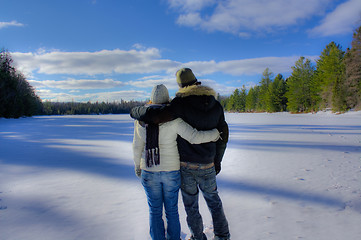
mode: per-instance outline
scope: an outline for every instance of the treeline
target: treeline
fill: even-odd
[[[342,112],[352,109],[361,110],[361,26],[354,32],[351,47],[346,50],[346,52],[342,51],[341,46],[333,42],[327,45],[316,62],[316,65],[312,64],[311,60],[301,57],[292,68],[292,73],[290,77],[285,80],[280,73],[273,79],[273,73],[267,68],[263,73],[262,78],[258,85],[252,87],[247,91],[244,85],[241,89],[236,89],[230,97],[221,99],[221,102],[226,111],[247,112],[277,112],[281,111],[300,112],[307,112],[331,109],[335,112]]]
[[[241,89],[236,89],[230,97],[221,99],[221,103],[226,111],[245,112],[265,112],[263,111],[271,112],[286,111],[287,105],[287,99],[285,95],[286,91],[286,82],[281,74],[279,74],[272,80],[272,74],[268,68],[263,72],[262,80],[259,85],[250,88],[248,93],[244,85]]]
[[[131,108],[136,106],[143,105],[147,102],[131,101],[126,101],[122,100],[119,102],[100,102],[102,103],[97,102],[93,103],[89,102],[85,103],[75,102],[53,102],[47,101],[43,102],[43,106],[42,110],[40,114],[43,115],[72,115],[95,114],[118,114],[129,113]]]

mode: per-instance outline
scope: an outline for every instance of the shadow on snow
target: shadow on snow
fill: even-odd
[[[134,168],[132,164],[132,155],[122,156],[122,152],[118,152],[120,161],[115,164],[114,159],[97,156],[92,156],[88,153],[59,148],[49,148],[49,139],[55,139],[59,140],[66,139],[91,140],[105,140],[125,142],[131,144],[133,137],[133,120],[127,115],[119,115],[119,118],[113,116],[109,117],[105,116],[101,118],[89,117],[43,117],[20,119],[15,121],[0,119],[0,141],[1,145],[0,154],[0,162],[7,164],[56,168],[63,168],[102,175],[107,177],[122,178],[130,180],[137,180],[134,174]],[[223,179],[219,179],[218,184],[220,188],[230,188],[238,191],[247,192],[258,194],[265,194],[283,198],[311,202],[343,209],[346,205],[340,200],[311,193],[301,193],[297,191],[267,187],[249,183],[229,181]],[[318,149],[338,151],[361,152],[360,147],[352,146],[312,144],[305,142],[262,141],[231,139],[229,143],[229,147],[238,145],[255,148],[264,147],[270,148],[274,147],[303,148]],[[231,132],[239,131],[243,131],[236,126],[230,125]],[[353,127],[348,128],[337,126],[337,130],[353,130]],[[324,128],[320,126],[304,126],[315,129]],[[266,129],[266,126],[256,128],[260,128]],[[59,146],[62,144],[55,143]]]
[[[92,119],[81,116],[77,117],[43,117],[29,118],[14,120],[7,120],[1,119],[0,126],[0,141],[1,145],[0,154],[0,159],[1,163],[13,165],[31,166],[35,166],[51,168],[61,168],[103,175],[109,177],[126,178],[135,180],[134,172],[134,168],[131,160],[133,155],[127,156],[120,152],[114,154],[119,156],[119,161],[104,156],[97,156],[91,152],[77,151],[68,148],[71,144],[65,144],[60,141],[65,140],[72,140],[100,141],[108,140],[120,145],[123,142],[131,143],[133,136],[133,121],[125,117],[119,119],[111,118]],[[91,145],[81,144],[80,147],[85,147],[92,148],[97,145]]]
[[[342,210],[345,208],[346,204],[339,199],[331,197],[327,197],[319,194],[313,193],[301,192],[288,189],[284,189],[268,186],[259,185],[251,183],[230,181],[224,179],[220,179],[216,181],[218,185],[221,189],[229,189],[234,190],[256,194],[261,194],[287,199],[298,201],[310,202],[316,204],[328,206],[338,208],[336,209]]]

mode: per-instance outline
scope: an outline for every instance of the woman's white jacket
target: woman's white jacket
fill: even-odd
[[[148,168],[145,163],[145,152],[146,130],[137,119],[134,124],[133,153],[135,166],[144,170],[151,171],[175,171],[180,169],[179,155],[176,141],[178,134],[192,144],[198,144],[206,142],[217,141],[219,137],[219,133],[217,129],[206,131],[199,131],[185,122],[180,118],[176,119],[159,125],[159,138],[160,160],[160,164]]]

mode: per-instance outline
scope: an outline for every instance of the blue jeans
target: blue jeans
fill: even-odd
[[[143,186],[145,190],[147,197],[149,209],[150,234],[153,240],[180,240],[180,225],[178,209],[178,196],[181,180],[180,175],[180,171],[174,171],[152,172],[142,170],[141,177]],[[163,207],[164,205],[167,222],[167,232],[166,234],[163,219]]]
[[[187,223],[192,235],[192,239],[197,240],[205,240],[207,239],[203,231],[203,223],[202,218],[199,212],[198,198],[199,194],[199,190],[200,188],[212,216],[215,239],[230,239],[230,235],[227,221],[223,209],[222,203],[217,191],[216,176],[215,168],[213,167],[206,169],[191,169],[181,166],[181,176],[182,182],[181,186],[183,201],[187,215]]]

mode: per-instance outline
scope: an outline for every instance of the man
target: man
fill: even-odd
[[[223,109],[217,100],[215,91],[209,87],[203,86],[198,82],[191,69],[187,68],[182,68],[176,72],[176,79],[180,88],[175,97],[168,106],[160,108],[153,108],[139,107],[131,109],[131,116],[136,119],[147,122],[158,123],[165,122],[177,117],[181,117],[186,122],[198,130],[208,130],[216,128],[221,132],[222,139],[215,142],[199,144],[191,144],[181,137],[177,137],[177,142],[181,165],[181,189],[184,206],[187,214],[187,223],[192,235],[191,240],[205,240],[207,239],[203,231],[203,222],[199,210],[198,200],[199,190],[201,190],[212,216],[214,233],[216,240],[225,240],[230,239],[230,235],[227,221],[223,209],[222,202],[218,194],[216,180],[216,175],[221,171],[221,162],[226,146],[228,139],[228,126],[225,121]]]

